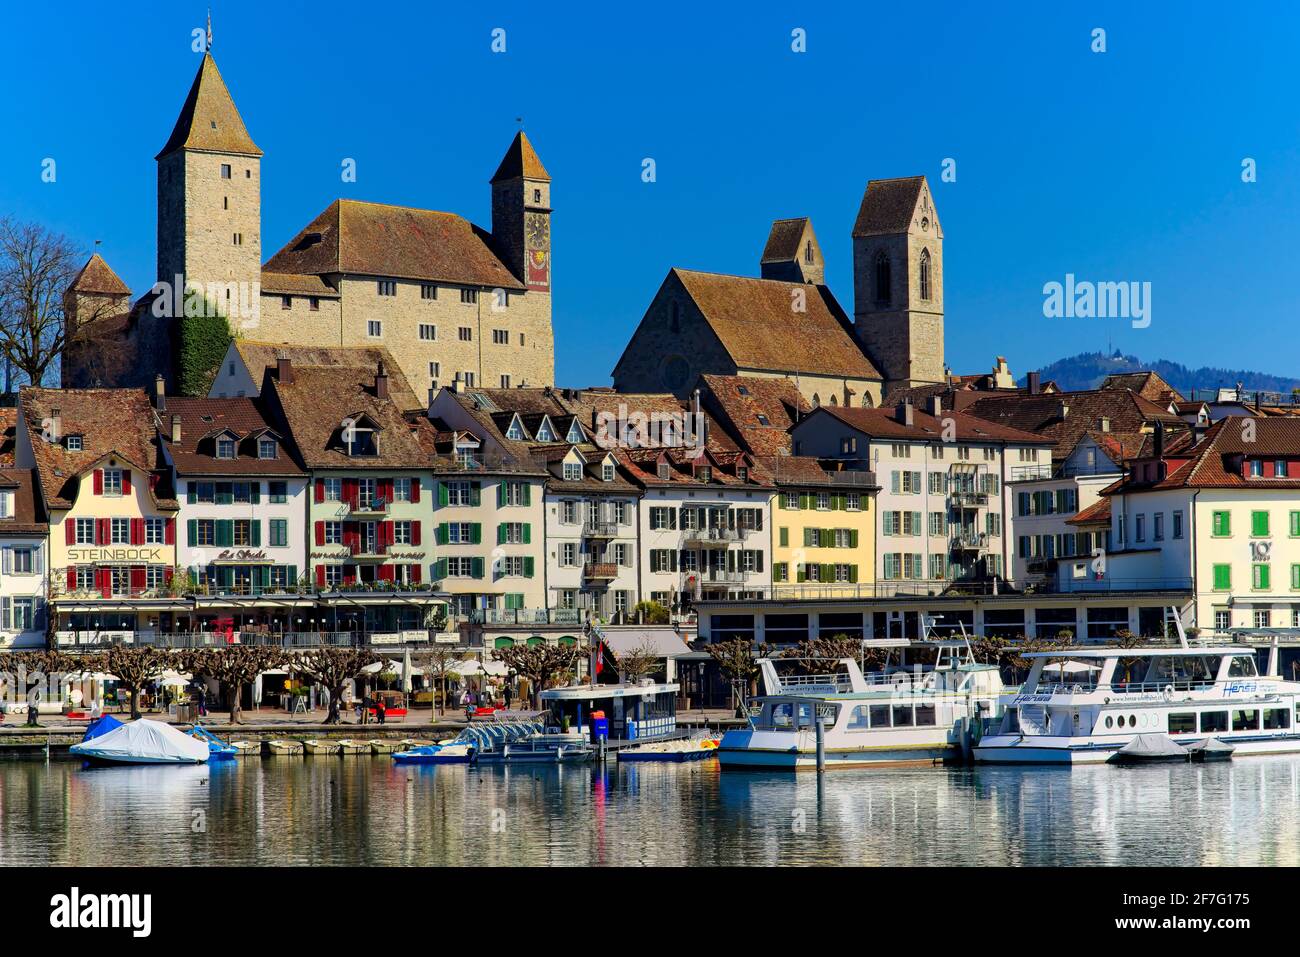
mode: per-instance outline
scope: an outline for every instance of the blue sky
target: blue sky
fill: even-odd
[[[745,4],[732,10],[696,2],[587,7],[565,3],[262,3],[215,0],[214,54],[254,139],[263,150],[263,252],[266,258],[338,195],[452,211],[489,224],[489,179],[521,117],[553,179],[554,309],[559,383],[604,384],[628,337],[670,266],[754,275],[771,219],[809,214],[827,257],[829,285],[852,311],[850,227],[868,179],[927,174],[945,233],[946,358],[956,372],[982,371],[1004,353],[1016,374],[1074,352],[1115,347],[1146,357],[1300,374],[1300,336],[1293,335],[1300,171],[1297,87],[1300,5],[1254,4],[1240,13],[1211,3],[1111,3],[971,4]],[[101,252],[136,293],[155,278],[155,163],[199,63],[189,32],[203,24],[205,5],[171,3],[6,4],[0,14],[0,109],[0,212],[42,222]],[[1068,273],[1083,279],[1152,283],[1152,323],[1142,330],[1121,319],[1044,319],[1042,286]],[[357,159],[357,183],[340,182],[344,157]],[[506,29],[507,53],[491,53],[491,30]],[[1091,52],[1091,30],[1106,30],[1106,53]],[[790,50],[794,28],[806,29],[807,53]],[[657,183],[640,180],[645,157],[656,159]],[[57,182],[40,180],[45,157],[57,161]],[[956,160],[957,182],[941,182],[943,159]],[[1242,183],[1242,160],[1257,163],[1258,182]]]

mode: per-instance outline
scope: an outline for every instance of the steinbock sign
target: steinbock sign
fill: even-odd
[[[71,563],[128,563],[167,564],[164,558],[163,549],[159,547],[76,547],[67,549],[67,561]]]

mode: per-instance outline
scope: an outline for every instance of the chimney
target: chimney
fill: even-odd
[[[431,409],[434,399],[436,393],[436,389],[432,386],[428,390],[428,395],[427,406]]]
[[[377,368],[375,383],[375,393],[377,398],[382,401],[388,400],[389,396],[389,378],[384,364],[381,359]]]
[[[287,385],[292,384],[293,380],[293,373],[291,361],[287,354],[282,352],[277,355],[276,366],[276,372],[277,380],[280,384]]]
[[[1153,456],[1158,462],[1163,460],[1164,452],[1164,427],[1163,422],[1158,420],[1155,424],[1153,440]]]
[[[909,427],[914,426],[914,408],[910,400],[904,400],[897,405],[896,412],[896,419],[899,423]]]
[[[1063,420],[1069,416],[1070,406],[1065,400],[1060,400],[1057,405],[1057,413],[1059,418]]]
[[[943,411],[942,396],[937,394],[929,397],[928,402],[928,411],[930,415],[937,418],[941,416]]]
[[[173,445],[180,443],[182,438],[181,421],[181,416],[177,414],[171,415],[170,440]]]
[[[1030,371],[1027,377],[1027,387],[1029,395],[1035,395],[1039,394],[1041,381],[1039,372],[1035,371]]]
[[[463,382],[462,381],[462,373],[456,372],[450,386],[450,391],[454,394],[460,394],[462,391]]]
[[[53,443],[58,443],[61,439],[61,408],[52,408],[50,412],[49,421],[49,441]]]
[[[165,381],[162,375],[158,374],[155,378],[154,389],[154,406],[157,411],[165,411],[166,405]]]

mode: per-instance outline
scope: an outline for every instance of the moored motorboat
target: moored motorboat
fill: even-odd
[[[685,762],[706,760],[717,757],[718,739],[708,738],[693,738],[662,742],[655,742],[618,750],[616,754],[618,761],[645,762]]]
[[[115,728],[72,746],[69,752],[92,763],[121,764],[196,764],[208,762],[210,752],[209,745],[165,723],[146,719],[140,719]]]
[[[1126,764],[1176,763],[1189,761],[1190,755],[1186,749],[1172,740],[1168,735],[1160,733],[1138,734],[1115,753],[1112,759],[1115,763]]]
[[[368,743],[372,752],[376,754],[390,754],[401,749],[400,743],[392,740],[376,739],[371,739]]]
[[[1199,762],[1214,762],[1231,760],[1236,750],[1232,745],[1214,738],[1208,738],[1188,746],[1187,750],[1192,761]]]
[[[234,749],[238,757],[260,756],[263,752],[263,745],[261,741],[241,740],[230,741],[230,746]]]
[[[188,732],[191,737],[208,745],[209,749],[209,760],[232,760],[238,755],[238,749],[220,739],[205,728],[200,725],[196,725]]]

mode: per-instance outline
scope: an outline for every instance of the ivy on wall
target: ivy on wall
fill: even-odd
[[[191,293],[186,296],[184,314],[177,322],[178,338],[174,352],[176,390],[180,395],[201,397],[207,394],[233,337],[227,320],[211,301]]]

